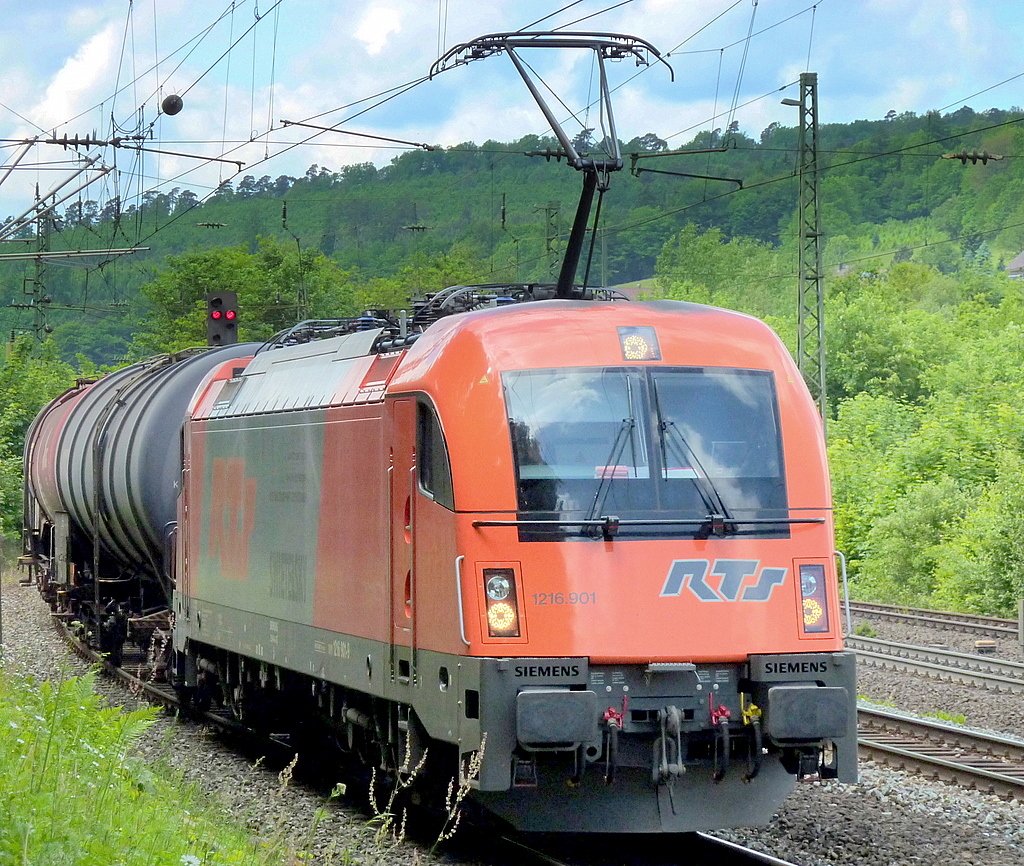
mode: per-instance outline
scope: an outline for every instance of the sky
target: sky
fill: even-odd
[[[463,142],[510,141],[527,134],[550,134],[550,128],[507,55],[496,55],[451,67],[426,80],[434,60],[457,46],[485,34],[522,30],[595,31],[627,34],[652,44],[666,62],[639,66],[630,59],[607,63],[614,121],[620,141],[651,132],[681,148],[700,130],[726,127],[733,121],[755,139],[771,122],[796,126],[799,111],[780,100],[797,98],[800,73],[817,72],[820,123],[883,118],[887,112],[1003,108],[1024,104],[1024,5],[1017,0],[656,0],[151,0],[0,0],[0,218],[30,210],[37,185],[43,198],[90,199],[135,201],[146,192],[189,188],[202,198],[227,179],[304,174],[312,163],[335,171],[348,164],[370,162],[380,166],[419,143],[452,146]],[[536,74],[542,94],[571,137],[583,127],[601,129],[593,51],[531,48],[520,53]],[[63,135],[122,143],[68,148],[44,142]],[[361,136],[283,125],[285,121],[342,127]],[[184,107],[174,115],[160,111],[164,98],[180,94]],[[381,141],[365,135],[383,136],[412,144]]]

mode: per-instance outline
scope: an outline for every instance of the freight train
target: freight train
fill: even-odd
[[[56,615],[74,620],[93,643],[117,658],[126,645],[166,649],[166,676],[187,700],[274,727],[301,713],[326,728],[340,749],[394,773],[426,761],[424,777],[457,778],[487,812],[524,831],[680,832],[766,823],[800,777],[856,779],[855,665],[842,639],[822,422],[791,357],[767,325],[741,314],[683,302],[626,302],[592,289],[552,300],[540,286],[455,287],[434,297],[418,323],[367,317],[300,326],[271,345],[243,344],[153,359],[74,388],[45,407],[29,429],[25,451],[25,558]]]

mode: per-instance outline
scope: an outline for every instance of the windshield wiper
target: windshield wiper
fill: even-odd
[[[590,534],[592,526],[589,522],[601,517],[600,525],[604,540],[610,540],[617,532],[619,520],[616,516],[600,515],[607,495],[611,488],[611,482],[616,476],[620,458],[627,442],[633,440],[633,431],[636,426],[636,420],[633,414],[632,387],[630,379],[626,378],[626,393],[629,416],[623,420],[618,430],[605,464],[596,468],[600,473],[599,483],[586,518],[589,524],[584,524],[581,530],[582,534]],[[636,461],[634,452],[632,463],[636,475]]]
[[[616,477],[616,470],[619,465],[619,460],[627,442],[632,438],[632,432],[637,424],[633,416],[623,419],[604,465],[597,468],[600,473],[600,480],[582,530],[584,534],[589,534],[594,520],[598,518],[611,487],[611,480]],[[615,533],[619,518],[602,516],[602,533],[605,540],[609,540]]]
[[[709,513],[697,534],[699,538],[706,538],[712,533],[719,536],[736,531],[736,526],[717,489],[711,480],[696,454],[683,435],[672,421],[662,421],[659,426],[664,449],[666,431],[674,434],[678,456],[688,463],[694,472],[693,480],[699,495]]]
[[[703,540],[713,534],[720,537],[737,531],[736,524],[733,520],[720,494],[699,459],[695,451],[673,421],[666,418],[662,410],[657,381],[655,377],[652,382],[653,397],[657,415],[662,459],[662,470],[668,478],[668,442],[672,441],[676,455],[693,470],[694,485],[708,513],[698,529],[696,537]],[[674,438],[669,441],[666,432],[674,433]]]

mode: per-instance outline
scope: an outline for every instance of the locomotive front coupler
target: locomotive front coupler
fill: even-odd
[[[687,772],[682,759],[683,753],[681,724],[683,715],[676,705],[670,705],[657,712],[660,728],[660,736],[654,741],[652,768],[652,780],[656,785],[670,782]]]

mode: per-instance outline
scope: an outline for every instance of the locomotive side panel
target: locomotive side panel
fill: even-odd
[[[276,620],[384,640],[385,532],[382,517],[381,425],[379,412],[361,408],[342,418],[340,411],[315,410],[208,420],[191,425],[191,490],[189,592],[194,599]]]
[[[316,544],[316,581],[314,593],[313,624],[319,628],[379,638],[386,634],[387,572],[386,467],[382,417],[379,406],[328,410],[324,431],[321,494]]]

